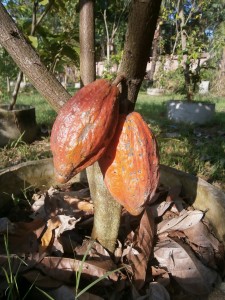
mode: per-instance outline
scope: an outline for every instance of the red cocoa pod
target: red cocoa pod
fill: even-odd
[[[140,114],[136,112],[133,112],[127,115],[120,115],[116,131],[116,132],[107,150],[99,161],[99,164],[104,177],[104,181],[109,191],[116,201],[126,208],[129,213],[133,215],[139,215],[143,210],[146,203],[151,201],[157,187],[159,178],[159,159],[156,140],[153,134],[146,123],[142,118]]]
[[[65,183],[75,175],[98,160],[104,152],[114,134],[117,125],[119,109],[117,97],[119,92],[117,86],[110,84],[107,80],[99,79],[87,85],[77,92],[61,109],[56,119],[52,129],[50,142],[53,155],[53,161],[55,170],[56,178],[60,183]]]

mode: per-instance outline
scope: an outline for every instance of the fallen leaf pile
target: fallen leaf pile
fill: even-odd
[[[223,246],[214,235],[206,220],[204,212],[195,210],[185,202],[181,196],[181,190],[178,186],[169,190],[162,186],[158,188],[153,204],[147,206],[143,214],[137,217],[130,215],[124,208],[122,213],[120,230],[115,252],[111,254],[97,242],[90,239],[93,222],[94,206],[91,200],[88,187],[75,191],[68,186],[62,190],[51,187],[48,191],[33,195],[29,221],[14,221],[11,216],[0,219],[0,299],[4,299],[9,290],[7,279],[13,278],[18,285],[19,292],[23,297],[29,289],[29,300],[35,293],[37,299],[46,299],[43,293],[47,293],[54,299],[66,300],[74,299],[76,282],[82,269],[79,292],[96,279],[101,278],[90,290],[92,294],[85,292],[78,299],[149,299],[157,300],[180,299],[213,299],[207,297],[223,279],[224,261],[224,251]]]

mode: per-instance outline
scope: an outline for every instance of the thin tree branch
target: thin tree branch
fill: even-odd
[[[46,7],[46,8],[43,12],[39,18],[36,23],[36,27],[40,24],[42,20],[47,14],[50,10],[53,4],[54,4],[54,0],[50,0],[47,6]]]
[[[37,12],[38,2],[39,1],[35,0],[33,4],[33,8],[32,19],[31,29],[30,36],[34,36],[37,26],[39,25],[50,9],[54,1],[50,1],[47,6],[46,8],[38,20],[37,22]],[[17,79],[12,96],[12,100],[10,104],[9,109],[12,110],[16,103],[17,98],[20,87],[23,77],[23,72],[20,70],[18,74]]]
[[[30,44],[27,43],[27,40],[22,33],[17,27],[13,19],[8,13],[0,1],[0,42],[1,44],[11,56],[12,58],[18,66],[26,75],[34,86],[50,104],[57,112],[63,105],[71,96],[62,86],[52,73],[48,71],[41,61],[40,58]]]

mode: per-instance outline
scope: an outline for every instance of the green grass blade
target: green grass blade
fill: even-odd
[[[7,283],[10,285],[10,280],[6,270],[3,266],[2,269],[5,275]]]
[[[75,299],[78,299],[79,297],[93,286],[102,280],[106,278],[112,274],[118,271],[119,271],[125,267],[121,267],[117,269],[114,269],[116,270],[106,272],[104,275],[97,279],[82,290],[76,295]]]
[[[76,283],[75,290],[76,296],[78,291],[78,290],[80,282],[80,280],[83,268],[84,263],[88,254],[91,249],[94,242],[95,241],[91,241],[82,259],[81,263],[77,272],[76,273]]]
[[[41,289],[37,287],[34,287],[39,291],[44,295],[46,295],[44,296],[48,298],[46,299],[53,300],[55,299],[51,297],[51,296]]]
[[[38,274],[35,279],[31,286],[30,286],[28,290],[22,299],[23,300],[25,299],[35,284],[39,276],[39,274]],[[35,288],[37,288],[36,286]]]

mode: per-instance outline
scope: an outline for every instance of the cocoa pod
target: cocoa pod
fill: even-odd
[[[99,161],[99,164],[104,177],[104,181],[109,191],[116,201],[126,208],[127,211],[133,215],[138,215],[143,211],[145,203],[151,201],[157,187],[159,178],[159,159],[155,137],[139,113],[133,112],[127,115],[120,115],[116,131],[116,132],[107,150]]]
[[[110,84],[107,80],[99,79],[89,84],[78,91],[61,109],[55,121],[52,129],[50,143],[53,156],[53,161],[57,180],[62,183],[66,182],[78,173],[98,160],[104,152],[114,134],[118,119],[118,114],[119,106],[117,98],[119,91],[117,86]]]

